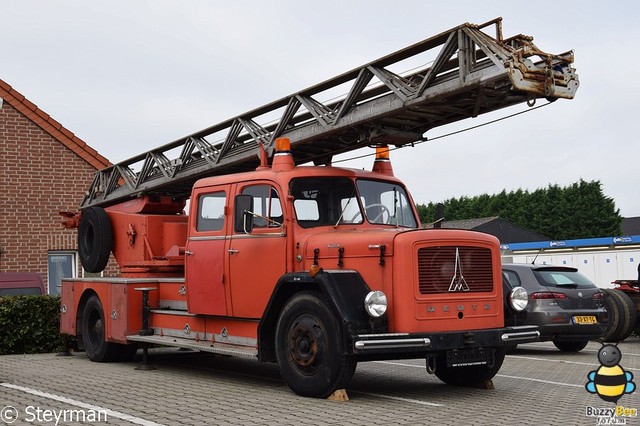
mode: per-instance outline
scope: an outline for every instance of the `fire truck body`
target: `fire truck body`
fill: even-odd
[[[532,341],[539,335],[535,327],[513,325],[512,314],[525,308],[527,296],[520,288],[504,295],[498,239],[468,230],[422,229],[413,200],[402,182],[393,176],[388,145],[403,146],[420,139],[432,128],[525,101],[532,105],[536,98],[572,98],[579,85],[572,66],[573,54],[549,55],[534,47],[530,37],[518,36],[504,41],[500,18],[480,26],[465,24],[298,93],[98,172],[77,214],[65,214],[67,227],[77,227],[80,259],[87,272],[102,272],[112,252],[121,271],[118,278],[69,279],[62,282],[61,332],[76,336],[92,361],[116,361],[130,358],[138,345],[159,344],[255,358],[263,362],[277,362],[285,382],[298,394],[323,398],[348,384],[358,361],[423,357],[427,370],[447,383],[470,386],[492,378],[501,366],[507,345]],[[369,145],[378,146],[372,171],[331,167],[332,156]],[[386,68],[436,48],[441,49],[429,66],[402,77]],[[323,104],[314,97],[351,81],[354,85],[342,99]],[[261,125],[258,119],[279,110],[281,120]],[[495,24],[495,39],[480,30]],[[212,143],[206,138],[222,136],[222,142]],[[189,198],[189,215],[183,211]],[[381,83],[368,86],[374,77]],[[312,160],[316,166],[301,166]]]

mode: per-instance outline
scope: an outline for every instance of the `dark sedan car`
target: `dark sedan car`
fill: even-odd
[[[552,341],[557,348],[563,351],[574,352],[582,350],[590,340],[599,338],[606,327],[607,315],[604,306],[604,295],[595,284],[572,267],[526,264],[503,264],[503,275],[511,288],[521,286],[529,293],[529,302],[525,312],[524,323],[539,326],[542,341]]]

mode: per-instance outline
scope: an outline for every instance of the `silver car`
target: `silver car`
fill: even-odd
[[[552,341],[557,348],[563,351],[574,352],[582,350],[590,340],[594,340],[600,337],[606,328],[607,314],[604,305],[604,295],[597,286],[573,267],[527,264],[503,264],[502,268],[509,287],[523,286],[529,294],[529,302],[525,312],[524,323],[531,325],[538,325],[542,341]]]

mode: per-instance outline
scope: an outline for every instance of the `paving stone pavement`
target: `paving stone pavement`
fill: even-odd
[[[425,372],[423,359],[360,363],[348,390],[349,402],[337,402],[299,397],[292,392],[280,378],[277,366],[250,360],[160,348],[151,350],[151,362],[157,369],[149,371],[135,370],[139,362],[101,364],[92,362],[82,353],[61,357],[50,354],[0,356],[0,422],[22,425],[87,424],[104,425],[345,425],[422,425],[597,425],[599,418],[586,416],[586,407],[611,408],[615,406],[586,391],[587,373],[599,367],[597,352],[600,345],[594,342],[578,354],[561,353],[550,342],[519,346],[507,359],[494,381],[495,389],[463,388],[447,386]],[[640,378],[640,338],[634,337],[619,345],[623,355],[620,365]],[[640,409],[640,391],[620,397],[618,405]],[[628,425],[640,424],[638,417],[618,417]],[[91,413],[98,414],[105,410],[106,418],[88,418]]]

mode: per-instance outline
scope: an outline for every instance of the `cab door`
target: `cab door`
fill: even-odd
[[[248,233],[244,231],[242,224],[234,224],[228,250],[229,256],[229,276],[233,314],[237,317],[250,318],[256,319],[261,317],[278,279],[286,272],[287,240],[283,227],[284,215],[280,197],[280,192],[275,185],[267,182],[257,182],[255,183],[238,185],[237,194],[253,195],[253,229]]]
[[[193,194],[192,207],[190,214],[190,229],[185,254],[188,312],[196,314],[223,315],[230,315],[227,302],[227,293],[225,279],[225,260],[226,254],[225,249],[228,224],[227,206],[230,189],[229,185],[211,188],[204,188]]]

